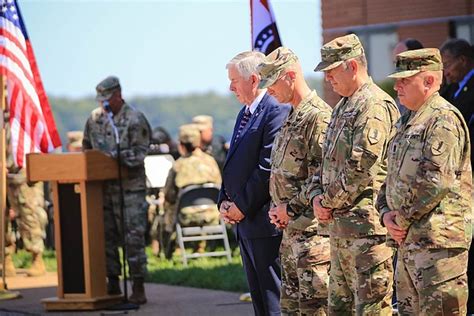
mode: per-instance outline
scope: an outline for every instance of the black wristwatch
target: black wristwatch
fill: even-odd
[[[286,212],[289,217],[293,218],[297,215],[296,214],[291,207],[289,203],[288,203],[286,207]]]

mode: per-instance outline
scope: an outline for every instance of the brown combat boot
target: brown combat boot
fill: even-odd
[[[119,277],[117,276],[109,276],[108,278],[107,289],[107,293],[110,295],[120,295],[122,294],[120,286]]]
[[[5,268],[4,272],[6,277],[15,277],[16,275],[16,270],[13,262],[12,257],[10,254],[6,254],[5,257]]]
[[[33,254],[33,262],[30,269],[27,270],[27,275],[31,277],[35,277],[40,276],[46,274],[46,269],[43,261],[42,254],[43,253],[39,253],[37,254]]]
[[[158,241],[159,240],[153,239],[151,243],[151,247],[153,255],[155,256],[159,256],[160,249],[160,245]]]
[[[142,278],[137,278],[133,280],[132,294],[129,298],[129,301],[134,304],[140,304],[138,305],[144,304],[148,301],[145,295],[144,283],[144,279]]]

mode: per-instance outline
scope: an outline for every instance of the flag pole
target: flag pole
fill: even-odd
[[[6,150],[7,146],[6,141],[5,121],[6,103],[6,83],[4,75],[0,75],[0,101],[1,105],[0,116],[0,189],[0,252],[1,267],[0,294],[0,300],[19,298],[21,293],[15,291],[13,292],[7,290],[7,286],[5,278],[5,233],[7,213],[6,202],[6,185],[7,181]]]

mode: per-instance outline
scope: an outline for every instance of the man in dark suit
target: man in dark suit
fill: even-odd
[[[447,85],[440,93],[443,97],[459,109],[465,120],[468,125],[471,143],[473,142],[474,136],[474,49],[468,42],[462,39],[450,39],[443,44],[440,50],[441,51],[444,68],[443,72]],[[472,244],[469,250],[468,267],[468,283],[469,295],[467,305],[467,314],[474,314],[474,248]],[[471,166],[474,162],[474,154],[473,150],[474,146],[471,145]]]
[[[280,306],[279,302],[281,277],[279,257],[279,248],[281,240],[281,234],[269,220],[268,212],[270,202],[269,187],[270,165],[270,156],[274,139],[289,111],[289,106],[279,104],[263,90],[258,89],[260,78],[257,68],[265,56],[258,52],[245,52],[237,55],[226,65],[230,82],[230,89],[241,103],[245,105],[239,113],[236,121],[229,151],[223,170],[223,182],[219,200],[219,205],[222,216],[229,223],[236,224],[235,229],[256,315],[280,315]]]

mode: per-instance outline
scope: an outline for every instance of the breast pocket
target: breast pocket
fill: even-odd
[[[404,181],[411,181],[416,177],[416,173],[419,167],[420,162],[423,148],[422,134],[419,132],[405,134],[401,140],[402,142],[400,150],[400,153],[396,154],[398,160],[400,161],[398,173],[400,178]]]
[[[352,144],[353,131],[353,127],[356,117],[356,113],[352,112],[347,113],[343,113],[341,117],[337,119],[333,127],[328,135],[326,139],[326,144],[328,147],[328,152],[330,156],[337,155],[336,148],[337,148],[336,144],[344,143],[347,144]]]

